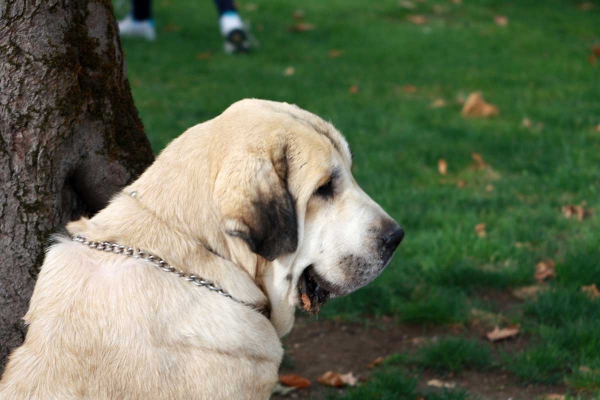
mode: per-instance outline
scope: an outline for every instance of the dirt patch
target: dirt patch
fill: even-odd
[[[328,392],[335,389],[324,388],[317,383],[317,378],[326,371],[331,370],[343,373],[352,372],[360,379],[368,379],[371,370],[366,366],[379,356],[386,356],[396,353],[412,353],[423,343],[448,334],[458,334],[450,328],[446,327],[427,328],[422,326],[400,325],[385,319],[370,320],[365,323],[345,323],[328,320],[311,320],[301,316],[290,335],[284,339],[287,357],[282,366],[281,372],[299,374],[311,380],[312,388],[296,391],[285,397],[275,396],[274,399],[294,398],[303,399],[325,399]],[[550,393],[565,393],[565,387],[539,385],[521,386],[515,378],[503,371],[484,372],[468,371],[456,376],[446,376],[424,371],[421,386],[423,392],[433,390],[425,385],[429,379],[439,379],[452,382],[472,395],[491,400],[505,400],[511,398],[515,400],[535,399],[542,395]],[[498,347],[499,352],[508,351],[511,346],[506,344]],[[471,336],[467,331],[461,334]]]

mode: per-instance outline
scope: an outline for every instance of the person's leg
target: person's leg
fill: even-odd
[[[134,20],[139,21],[143,21],[152,19],[151,4],[151,0],[132,0],[132,16]]]
[[[228,12],[232,12],[237,13],[237,10],[234,4],[234,0],[214,0],[220,17],[225,13]]]
[[[230,53],[245,52],[249,50],[249,45],[248,36],[246,32],[241,18],[238,13],[233,0],[214,0],[219,16],[219,22],[221,33],[225,39],[225,52]]]
[[[156,33],[152,16],[151,0],[132,0],[132,13],[118,23],[121,36],[141,37],[151,41],[156,38]]]

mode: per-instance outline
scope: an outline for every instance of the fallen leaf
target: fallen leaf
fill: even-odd
[[[330,50],[328,54],[329,58],[337,58],[343,55],[343,52],[339,50],[333,49],[331,50]]]
[[[299,375],[291,374],[285,375],[279,375],[279,382],[285,386],[294,387],[300,389],[306,388],[311,386],[310,380]]]
[[[500,15],[498,15],[494,17],[494,21],[496,25],[501,26],[506,26],[508,23],[508,19],[506,16]]]
[[[594,8],[594,4],[591,2],[582,2],[584,3],[579,3],[577,7],[581,10],[586,11],[592,10]]]
[[[594,128],[595,132],[596,132],[600,133],[600,124],[599,124]]]
[[[200,60],[204,60],[208,59],[212,57],[212,53],[207,51],[207,52],[198,53],[196,56],[197,59]]]
[[[485,102],[481,92],[474,92],[469,95],[463,107],[462,112],[463,117],[483,117],[483,118],[495,116],[499,114],[498,108],[494,105]]]
[[[272,394],[277,395],[286,396],[290,393],[298,389],[294,387],[288,387],[281,384],[282,383],[277,382],[272,392]]]
[[[406,9],[413,9],[416,7],[414,3],[412,1],[404,0],[399,2],[399,6]]]
[[[381,357],[378,357],[366,366],[368,367],[366,368],[372,369],[376,366],[381,364],[385,359],[383,356],[379,356]]]
[[[173,24],[168,24],[162,29],[167,32],[176,32],[181,30],[181,27],[177,25]]]
[[[533,285],[532,286],[528,286],[514,289],[512,292],[513,296],[518,299],[524,301],[530,299],[535,299],[539,293],[540,293],[548,289],[545,286]]]
[[[425,17],[422,15],[409,15],[408,17],[407,15],[407,20],[414,24],[418,25],[422,25],[426,23],[427,21],[426,17]]]
[[[292,32],[301,32],[312,31],[316,29],[316,26],[310,23],[298,22],[298,23],[289,27],[288,30]]]
[[[582,292],[586,294],[590,299],[596,299],[600,298],[600,292],[597,287],[596,284],[591,284],[593,285],[583,286],[581,288]]]
[[[486,333],[487,339],[493,342],[502,340],[514,337],[519,334],[519,325],[515,325],[507,327],[500,329],[497,325],[493,331]]]
[[[327,371],[322,375],[318,378],[318,382],[324,385],[334,387],[355,386],[358,381],[356,377],[350,372],[346,374],[342,374],[335,372],[331,371]]]
[[[440,380],[436,379],[432,379],[427,382],[427,385],[430,386],[440,388],[446,388],[451,389],[455,387],[457,383],[451,382],[444,382]]]
[[[446,175],[448,166],[446,161],[443,158],[438,160],[438,170],[441,175]]]
[[[429,342],[429,339],[425,337],[417,337],[409,340],[412,345],[415,346],[419,346],[421,345]]]
[[[472,159],[473,159],[475,163],[473,166],[473,170],[482,169],[486,167],[486,163],[484,161],[482,157],[479,153],[472,153]]]
[[[485,189],[487,193],[488,192],[492,192],[494,190],[494,186],[490,184],[488,184]]]
[[[457,186],[458,188],[462,188],[466,186],[466,181],[461,179],[462,180],[457,181]]]
[[[462,0],[450,0],[451,3],[458,5],[462,4]]]
[[[592,54],[598,57],[600,57],[600,45],[594,45],[592,48]]]
[[[295,71],[295,68],[291,66],[288,66],[284,71],[284,76],[290,76],[294,75]]]
[[[546,261],[541,261],[536,264],[534,278],[540,283],[548,279],[556,277],[555,270],[555,265],[554,261],[550,260],[544,260]]]
[[[580,204],[582,205],[569,205],[562,207],[562,211],[566,218],[570,219],[571,218],[576,216],[577,220],[581,221],[585,218],[590,215],[590,212],[584,208],[585,203]]]
[[[483,238],[485,238],[487,234],[486,233],[486,224],[484,223],[480,223],[475,226],[475,230],[478,237]]]
[[[440,98],[438,98],[431,103],[431,107],[434,108],[441,108],[446,106],[446,102],[444,99]]]
[[[526,128],[531,128],[533,125],[531,121],[528,117],[525,117],[522,122],[522,126]]]
[[[410,85],[404,85],[402,88],[402,90],[406,93],[416,93],[418,89],[417,88],[416,86]],[[599,126],[600,128],[600,125]]]
[[[305,14],[306,13],[302,10],[298,9],[299,10],[295,10],[292,14],[293,18],[299,20],[304,18]]]
[[[555,394],[548,394],[543,398],[546,400],[563,400],[565,399],[565,395]]]
[[[301,300],[303,308],[305,311],[309,311],[310,312],[312,306],[311,301],[309,297],[306,293],[303,293],[301,297]]]
[[[353,85],[349,88],[349,92],[352,94],[357,94],[359,91],[359,89],[357,85]]]

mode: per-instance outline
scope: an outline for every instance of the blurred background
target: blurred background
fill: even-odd
[[[154,0],[153,7],[156,41],[123,37],[129,78],[136,104],[155,152],[189,127],[216,116],[235,101],[249,97],[291,102],[330,121],[347,137],[355,155],[355,174],[359,184],[403,226],[407,234],[391,265],[373,284],[347,297],[330,302],[318,317],[301,316],[285,343],[286,353],[281,374],[302,376],[312,381],[310,388],[294,389],[293,383],[278,389],[283,397],[323,399],[483,399],[594,398],[600,390],[600,250],[600,3],[575,1],[425,0],[237,1],[237,9],[253,38],[250,54],[225,54],[216,10],[212,1]],[[339,389],[321,375],[327,371],[344,374]],[[131,9],[128,1],[115,2],[116,15],[122,19]]]

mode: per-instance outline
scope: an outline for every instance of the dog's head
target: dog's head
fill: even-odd
[[[388,264],[404,233],[395,221],[359,187],[351,173],[352,157],[348,144],[333,126],[314,115],[289,104],[255,100],[245,100],[235,104],[213,121],[209,131],[225,136],[227,150],[220,150],[223,155],[214,179],[214,201],[221,215],[224,232],[233,241],[242,241],[246,249],[260,257],[257,279],[265,289],[272,305],[272,319],[280,335],[291,329],[295,305],[311,313],[317,312],[328,298],[347,294],[371,282]]]

